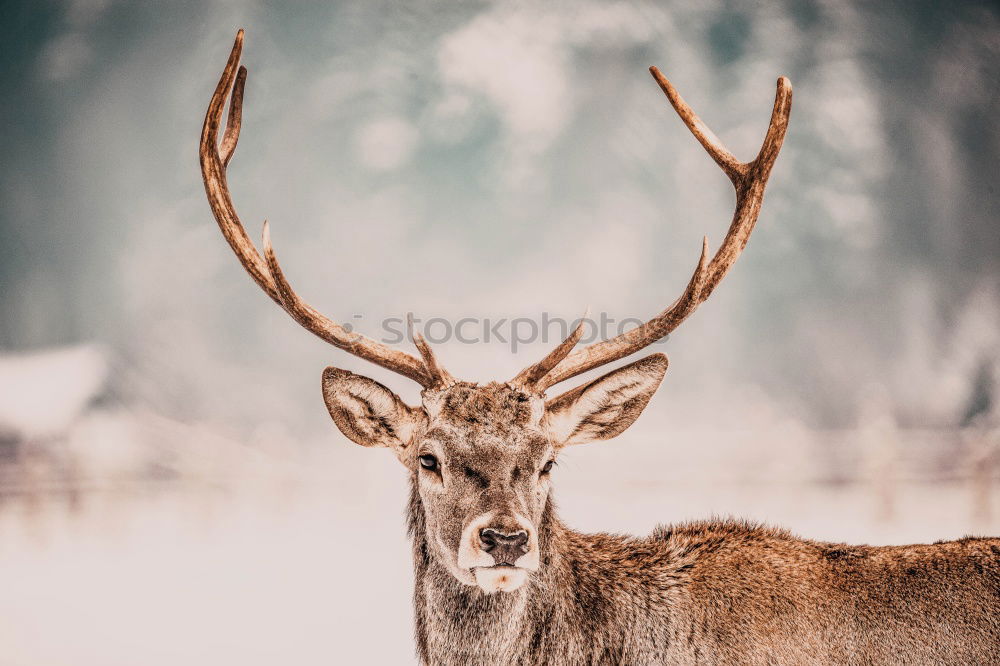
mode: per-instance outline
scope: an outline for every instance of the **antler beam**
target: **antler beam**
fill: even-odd
[[[429,347],[422,340],[417,344],[426,362],[347,329],[321,314],[301,299],[285,279],[270,242],[268,224],[264,224],[264,261],[247,234],[237,214],[227,183],[226,168],[236,148],[241,127],[243,98],[247,69],[239,65],[244,35],[239,29],[229,58],[208,108],[201,136],[199,155],[206,193],[213,213],[224,236],[244,268],[265,293],[305,328],[327,342],[354,355],[414,380],[427,389],[438,386],[449,377],[437,364]],[[220,144],[218,136],[227,95],[230,101],[227,125]]]
[[[542,391],[555,384],[632,354],[659,340],[674,330],[708,298],[739,256],[748,241],[759,215],[767,182],[783,142],[791,110],[792,86],[786,77],[779,77],[770,123],[759,154],[750,162],[740,162],[723,144],[683,99],[668,79],[655,67],[650,67],[651,73],[686,126],[733,183],[736,193],[736,201],[733,219],[725,238],[711,261],[707,260],[707,239],[703,240],[702,254],[695,272],[680,298],[672,305],[645,323],[614,338],[593,344],[567,355],[566,341],[556,350],[566,356],[545,373],[536,372],[537,364],[523,371],[514,379],[535,390]]]

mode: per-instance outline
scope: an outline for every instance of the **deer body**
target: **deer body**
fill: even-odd
[[[544,358],[504,383],[479,384],[455,380],[440,364],[422,336],[411,334],[420,358],[352,332],[313,309],[292,289],[277,260],[265,221],[262,257],[241,224],[226,183],[226,169],[239,140],[246,69],[239,66],[243,37],[241,30],[207,112],[199,148],[206,194],[223,235],[255,283],[303,327],[334,346],[420,383],[421,405],[412,407],[375,380],[330,366],[323,373],[322,390],[329,413],[342,433],[360,446],[389,448],[408,470],[411,486],[409,517],[416,571],[415,601],[418,653],[424,663],[449,665],[594,664],[1000,664],[1000,540],[970,539],[933,545],[877,548],[811,542],[777,530],[730,522],[694,523],[658,531],[646,538],[577,534],[555,517],[551,495],[552,469],[564,447],[614,438],[634,423],[663,380],[668,364],[665,354],[652,354],[551,398],[545,392],[556,384],[639,351],[674,330],[712,293],[745,247],[760,212],[765,186],[783,142],[791,107],[791,84],[779,78],[771,120],[757,158],[744,164],[731,155],[656,68],[650,70],[678,115],[734,185],[737,200],[731,226],[711,259],[706,238],[693,275],[679,298],[645,323],[608,340],[576,350],[585,321]],[[227,95],[231,102],[224,135],[218,136]]]
[[[520,589],[500,596],[459,584],[429,555],[418,497],[413,497],[409,511],[415,563],[415,605],[418,650],[423,663],[447,666],[556,664],[689,665],[997,664],[1000,654],[1000,539],[972,539],[928,545],[889,547],[848,546],[801,540],[783,531],[732,521],[695,523],[659,529],[646,538],[577,533],[559,522],[550,505],[540,526],[543,570]]]

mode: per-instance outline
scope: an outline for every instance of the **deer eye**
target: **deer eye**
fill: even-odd
[[[542,467],[541,474],[544,475],[550,473],[552,469],[555,464],[555,460],[550,460]]]
[[[421,466],[425,469],[431,471],[437,471],[440,466],[436,457],[430,454],[420,455],[418,459]]]

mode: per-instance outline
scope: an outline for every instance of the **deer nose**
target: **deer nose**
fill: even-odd
[[[480,531],[481,549],[493,556],[496,565],[506,565],[513,566],[518,559],[528,551],[528,533],[524,530],[512,532],[503,532],[489,527]]]

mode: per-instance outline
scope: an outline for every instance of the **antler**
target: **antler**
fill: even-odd
[[[645,323],[614,338],[593,344],[570,354],[579,337],[572,335],[543,361],[522,371],[514,380],[534,390],[542,391],[555,384],[595,368],[630,355],[659,340],[675,329],[703,302],[708,298],[736,260],[747,243],[759,215],[766,184],[783,142],[791,110],[792,88],[787,77],[779,77],[771,120],[760,151],[753,161],[742,163],[726,149],[722,143],[687,104],[668,80],[654,67],[650,67],[651,73],[686,126],[733,183],[736,193],[735,213],[725,239],[711,261],[707,261],[708,245],[705,237],[698,266],[682,295],[668,308]]]
[[[263,245],[266,261],[260,255],[247,234],[236,212],[227,183],[226,168],[235,150],[240,133],[243,97],[247,68],[238,65],[242,49],[244,32],[241,28],[237,34],[231,54],[208,108],[201,136],[199,155],[206,193],[213,213],[224,236],[247,272],[264,291],[303,327],[336,347],[414,380],[427,389],[446,384],[450,377],[437,363],[430,349],[422,339],[416,342],[424,361],[349,330],[324,316],[299,298],[284,277],[270,242],[268,223],[264,223]],[[221,144],[217,141],[225,101],[230,96],[228,120]]]

